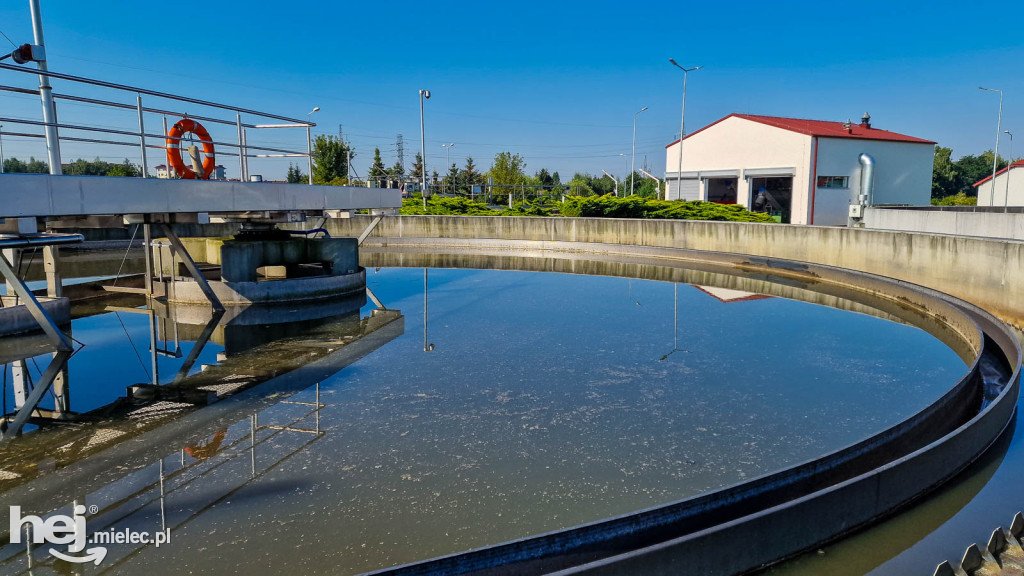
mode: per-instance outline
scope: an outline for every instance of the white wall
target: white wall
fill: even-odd
[[[867,153],[875,159],[875,167],[873,204],[930,205],[934,144],[929,144],[838,138],[819,138],[817,176],[848,176],[850,186],[846,189],[816,189],[815,194],[815,212],[814,225],[841,225],[847,223],[848,205],[855,202],[860,190],[861,177],[860,154]]]
[[[781,168],[796,169],[796,175],[793,179],[793,197],[790,220],[795,223],[806,223],[808,214],[808,196],[810,180],[811,137],[801,134],[736,117],[731,117],[685,139],[683,150],[683,173],[694,171],[758,169]],[[679,157],[679,143],[666,148],[666,168],[668,173],[676,173]],[[745,206],[749,205],[750,196],[749,181],[741,176],[738,182],[738,203]]]
[[[992,187],[992,179],[977,188],[978,194],[978,206],[1024,206],[1024,169],[1018,166],[996,176],[994,197]],[[1007,184],[1009,184],[1009,197],[1007,202]]]

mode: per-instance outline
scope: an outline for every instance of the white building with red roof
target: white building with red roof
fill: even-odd
[[[995,179],[990,175],[973,185],[977,190],[977,206],[1024,206],[1024,160],[1019,160],[996,172]]]
[[[868,154],[873,162],[873,183],[868,205],[929,205],[935,142],[875,128],[866,113],[859,123],[810,120],[739,114],[731,114],[666,146],[666,198],[740,204],[753,210],[770,212],[782,222],[823,225],[847,225],[850,205],[858,202],[863,167],[860,155]],[[680,151],[682,155],[682,169],[679,173]]]

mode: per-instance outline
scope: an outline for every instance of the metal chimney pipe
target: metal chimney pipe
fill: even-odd
[[[861,166],[860,195],[858,199],[860,205],[865,206],[870,205],[873,200],[874,176],[875,161],[873,157],[866,153],[861,153],[859,157],[859,162]]]

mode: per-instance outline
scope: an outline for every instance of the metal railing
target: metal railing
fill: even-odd
[[[136,110],[138,118],[138,130],[126,130],[57,122],[50,122],[11,117],[0,117],[0,124],[11,124],[113,135],[137,137],[138,143],[108,139],[58,135],[57,144],[61,141],[121,146],[139,147],[142,164],[142,177],[149,178],[147,149],[167,149],[166,142],[190,141],[188,138],[168,136],[167,116],[186,118],[204,122],[236,126],[237,142],[216,141],[210,142],[216,147],[227,147],[237,152],[215,152],[220,155],[239,157],[240,181],[249,181],[248,158],[268,158],[307,157],[310,184],[312,184],[312,151],[311,128],[317,124],[298,119],[205,100],[79,76],[0,63],[0,69],[89,85],[136,94],[136,104],[132,104],[69,94],[53,93],[54,99],[126,110]],[[305,128],[307,149],[303,151],[247,144],[248,129],[280,129],[284,128]],[[142,95],[236,113],[234,120],[190,114],[186,112],[143,106]],[[146,113],[164,115],[164,134],[146,133],[144,117]],[[39,90],[0,84],[0,91],[31,95],[41,95]],[[2,135],[46,139],[45,134],[4,131]],[[243,123],[242,114],[258,118],[279,121],[284,123]],[[146,139],[156,139],[163,144],[149,144]]]

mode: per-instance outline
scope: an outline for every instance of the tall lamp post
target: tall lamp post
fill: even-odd
[[[995,178],[997,170],[999,144],[1001,125],[1001,116],[1003,96],[1003,91],[998,89],[991,89],[979,86],[980,91],[981,90],[999,93],[999,110],[997,119],[996,142],[993,157],[993,164],[991,184],[991,201],[994,202],[995,182]]]
[[[1011,137],[1010,138],[1010,157],[1009,164],[1007,164],[1007,189],[1002,196],[1002,211],[1009,212],[1008,206],[1010,206],[1010,174],[1014,168],[1014,134],[1009,130],[1005,130],[1001,132]],[[992,183],[992,188],[995,189],[995,181],[993,178]],[[0,150],[0,158],[3,158],[3,152]]]
[[[429,90],[419,89],[420,101],[421,125],[421,193],[423,200],[423,206],[425,210],[427,206],[426,196],[427,192],[426,168],[425,149],[424,124],[424,99],[430,99],[430,94]]]
[[[309,171],[308,178],[308,182],[311,186],[313,183],[313,171],[312,156],[311,133],[311,114],[319,111],[320,107],[314,107],[311,111],[307,113],[307,124],[306,128],[307,134],[307,149],[308,171]]]
[[[0,124],[0,174],[4,173],[4,157],[3,153],[2,130],[2,124]]]
[[[449,144],[442,144],[442,147],[446,149],[446,169],[450,171],[450,148],[455,146],[454,142]],[[447,192],[446,183],[443,179],[444,187],[444,192]]]
[[[633,175],[635,171],[635,154],[636,132],[636,128],[637,118],[639,114],[648,109],[648,107],[644,107],[634,114],[633,129],[632,151],[630,171],[630,195],[634,195],[634,180]]]
[[[685,68],[679,65],[675,60],[670,58],[670,63],[680,69],[684,72],[683,97],[682,103],[681,122],[677,178],[677,196],[681,195],[682,175],[681,176],[682,165],[683,143],[685,136],[685,106],[686,96],[687,76],[688,72],[699,70],[703,66],[698,66],[691,68]],[[666,199],[668,199],[668,183],[666,178]]]

